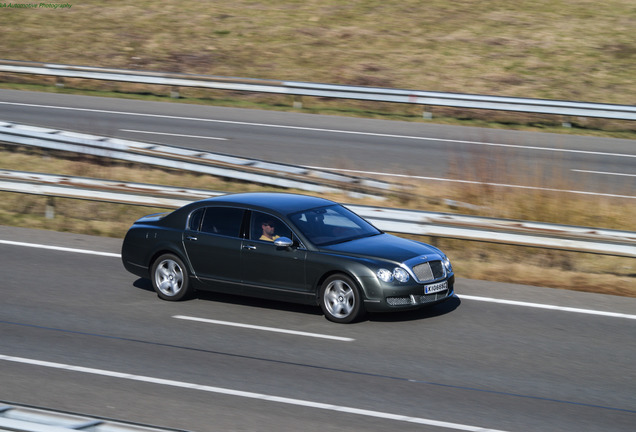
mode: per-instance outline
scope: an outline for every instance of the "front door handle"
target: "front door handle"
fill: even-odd
[[[193,236],[187,236],[186,239],[192,241],[197,241],[198,239],[197,237]]]
[[[256,246],[252,245],[245,245],[244,244],[243,249],[252,250],[256,250]]]

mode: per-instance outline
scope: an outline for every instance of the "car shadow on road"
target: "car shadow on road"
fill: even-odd
[[[319,306],[308,305],[229,294],[206,291],[196,291],[192,299],[237,305],[256,308],[284,311],[289,312],[317,316],[322,316],[323,314]],[[389,323],[421,320],[438,317],[449,313],[458,308],[462,302],[456,295],[439,304],[428,306],[413,310],[381,313],[370,313],[365,315],[358,323],[371,322],[384,322]],[[147,279],[139,278],[133,284],[134,287],[145,291],[154,292],[151,281]]]
[[[133,286],[136,288],[147,291],[154,292],[154,287],[153,289],[152,283],[149,279],[139,278],[133,282]]]
[[[207,301],[267,309],[277,310],[315,315],[322,315],[321,309],[317,306],[299,304],[273,300],[263,299],[252,297],[198,290],[191,299],[198,300]],[[150,279],[139,278],[133,284],[134,287],[145,291],[155,292]]]
[[[257,308],[299,313],[310,315],[322,315],[322,312],[318,306],[300,304],[252,297],[204,291],[197,291],[194,297],[200,300],[212,301],[216,302]]]
[[[428,319],[438,317],[452,312],[460,306],[461,302],[458,296],[453,296],[444,302],[429,306],[423,306],[422,308],[413,310],[368,314],[365,319],[366,321],[375,322],[387,322],[385,323],[412,321]]]

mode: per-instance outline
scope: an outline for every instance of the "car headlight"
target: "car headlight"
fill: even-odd
[[[377,277],[381,280],[385,282],[391,282],[393,279],[393,274],[392,272],[384,268],[377,271]]]
[[[397,281],[402,282],[407,282],[409,279],[409,275],[407,271],[402,268],[396,267],[393,272],[393,276]]]
[[[381,281],[386,282],[391,282],[394,280],[401,282],[407,282],[410,277],[407,271],[399,267],[397,267],[392,271],[383,268],[377,271],[377,276]]]
[[[445,266],[448,273],[450,273],[454,270],[452,270],[452,265],[448,257],[444,256],[443,259],[444,266]]]

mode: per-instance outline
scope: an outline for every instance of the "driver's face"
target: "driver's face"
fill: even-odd
[[[262,224],[263,233],[269,236],[273,236],[275,231],[275,227],[271,224],[266,222]]]

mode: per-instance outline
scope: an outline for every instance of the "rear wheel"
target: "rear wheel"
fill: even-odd
[[[152,284],[159,297],[165,300],[174,301],[182,300],[188,297],[192,294],[192,290],[186,268],[182,260],[173,254],[163,254],[154,263],[151,272]]]
[[[364,310],[362,303],[359,289],[353,280],[347,276],[342,274],[339,274],[328,277],[321,286],[320,297],[320,305],[326,318],[331,321],[339,323],[351,323],[362,317]]]

